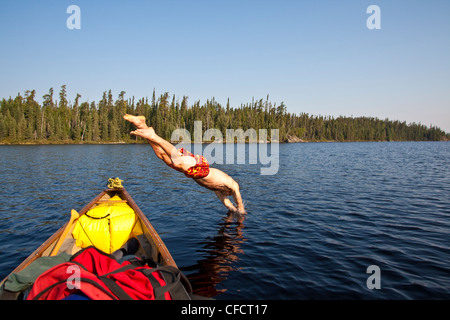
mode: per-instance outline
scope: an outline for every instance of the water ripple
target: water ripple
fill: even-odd
[[[1,193],[3,205],[0,209],[0,278],[8,273],[67,220],[71,209],[80,209],[105,186],[106,178],[118,176],[125,181],[127,189],[158,231],[180,267],[190,278],[196,292],[222,299],[450,299],[450,178],[449,171],[450,143],[318,143],[314,144],[280,144],[280,169],[276,176],[260,176],[260,165],[215,165],[239,181],[248,212],[244,220],[228,214],[213,194],[161,163],[147,145],[67,146],[0,146],[0,173],[3,183]],[[366,287],[367,269],[371,265],[379,265],[381,272],[381,290],[370,290]]]

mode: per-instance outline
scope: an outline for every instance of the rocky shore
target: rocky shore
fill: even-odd
[[[287,143],[305,143],[308,142],[301,139],[294,135],[287,135],[286,140]]]

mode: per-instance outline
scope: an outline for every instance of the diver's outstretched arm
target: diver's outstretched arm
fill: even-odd
[[[242,198],[241,197],[241,196],[238,183],[236,183],[237,186],[235,187],[233,191],[232,196],[237,206],[237,212],[243,214],[247,213],[245,211],[245,210]]]
[[[229,200],[225,194],[219,191],[215,191],[215,193],[219,199],[224,205],[227,209],[233,212],[236,212],[237,210],[230,200]]]

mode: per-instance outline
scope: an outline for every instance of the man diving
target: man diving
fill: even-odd
[[[164,161],[164,163],[176,170],[184,173],[187,177],[191,178],[200,185],[214,191],[217,196],[227,209],[235,213],[246,214],[245,210],[239,189],[239,184],[227,174],[220,170],[210,167],[208,161],[201,155],[194,155],[183,148],[178,149],[169,142],[156,134],[154,129],[146,125],[144,116],[135,116],[127,114],[123,118],[133,124],[137,129],[129,133],[146,139],[153,149],[157,157]],[[228,196],[232,196],[235,202],[236,206],[229,200]]]

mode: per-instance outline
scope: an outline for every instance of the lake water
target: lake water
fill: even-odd
[[[212,192],[201,187],[190,179],[164,165],[147,145],[0,146],[1,205],[0,210],[0,279],[5,276],[63,224],[69,219],[71,208],[79,210],[105,187],[108,177],[119,177],[124,180],[124,185],[159,233],[180,268],[190,279],[196,292],[220,299],[450,299],[450,142],[412,142],[374,143],[335,143],[279,144],[280,168],[275,176],[261,176],[259,164],[231,164],[213,165],[228,173],[240,183],[248,214],[242,222],[228,213]],[[369,289],[367,268],[372,265],[379,266],[380,289]]]

